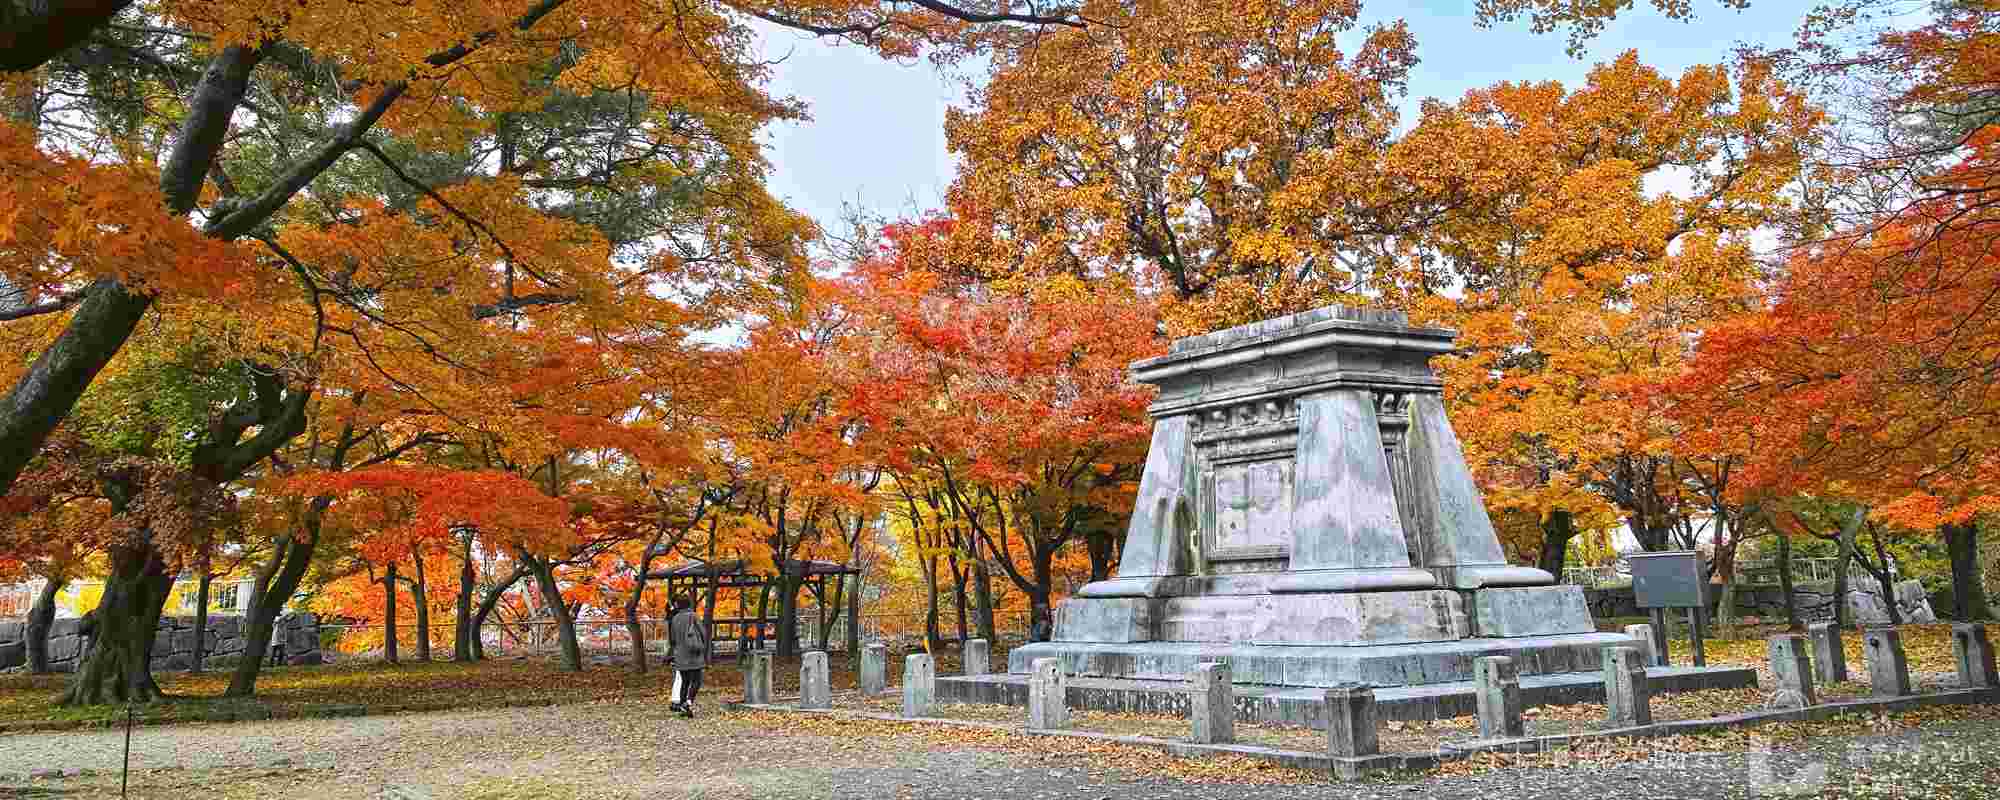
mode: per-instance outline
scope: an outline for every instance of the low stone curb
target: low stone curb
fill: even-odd
[[[1833,702],[1802,708],[1769,709],[1700,719],[1682,720],[1577,733],[1507,739],[1489,739],[1443,744],[1440,749],[1459,756],[1483,752],[1531,753],[1566,748],[1594,741],[1698,734],[1777,723],[1822,721],[1848,714],[1876,712],[1896,712],[1931,706],[2000,704],[2000,687],[1946,690],[1927,694]]]
[[[765,711],[822,715],[840,718],[912,724],[926,724],[1003,732],[1029,736],[1079,739],[1153,750],[1184,758],[1196,758],[1235,755],[1250,757],[1288,767],[1331,774],[1344,779],[1354,779],[1370,773],[1398,770],[1425,770],[1441,762],[1437,753],[1385,753],[1371,756],[1337,757],[1324,752],[1302,751],[1243,744],[1205,744],[1141,736],[1070,730],[1037,730],[1009,724],[939,718],[909,718],[889,714],[838,709],[803,709],[794,705],[725,703],[723,711]]]
[[[562,699],[533,699],[529,700],[467,706],[445,703],[420,703],[376,706],[353,704],[333,704],[291,708],[243,707],[208,715],[197,714],[171,718],[151,718],[139,715],[135,720],[136,727],[155,727],[190,724],[210,724],[300,719],[320,719],[450,711],[472,711],[513,708],[530,708],[572,704]],[[122,716],[99,719],[57,720],[34,720],[15,722],[0,722],[0,735],[121,727],[125,722]]]
[[[1475,740],[1442,744],[1432,753],[1385,753],[1373,756],[1336,757],[1324,752],[1302,751],[1241,744],[1203,744],[1149,737],[1070,730],[1032,730],[1018,725],[942,718],[909,718],[889,714],[841,709],[802,709],[794,705],[722,703],[724,712],[749,710],[823,715],[851,719],[960,727],[1036,736],[1074,738],[1156,750],[1180,757],[1196,758],[1229,755],[1245,756],[1303,770],[1323,771],[1349,781],[1376,772],[1424,770],[1483,752],[1529,753],[1563,749],[1595,741],[1695,734],[1776,723],[1826,720],[1848,714],[1903,711],[1930,706],[2000,704],[2000,688],[1951,689],[1929,694],[1835,702],[1803,708],[1772,709],[1702,719],[1673,721],[1585,732],[1520,738]]]

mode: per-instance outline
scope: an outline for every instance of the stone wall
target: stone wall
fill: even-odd
[[[1772,583],[1736,586],[1734,609],[1738,617],[1782,618],[1785,614],[1782,588]],[[1854,623],[1888,623],[1889,617],[1877,584],[1871,577],[1853,581],[1848,594],[1848,606]],[[1630,587],[1605,589],[1586,589],[1586,599],[1595,618],[1642,616],[1647,613],[1638,607]],[[1802,619],[1814,621],[1832,620],[1833,616],[1833,587],[1831,583],[1800,583],[1794,589],[1796,604]],[[1912,623],[1935,622],[1937,618],[1920,581],[1912,579],[1895,584],[1895,593],[1904,621]],[[1710,586],[1710,612],[1714,611],[1720,599],[1720,587]]]
[[[270,655],[281,655],[287,664],[323,664],[319,643],[319,622],[311,612],[282,615],[275,624]],[[184,670],[191,666],[196,652],[193,616],[162,618],[156,634],[153,665],[154,670]],[[243,618],[239,616],[211,616],[204,631],[206,666],[216,669],[231,666],[244,652]],[[59,672],[73,672],[89,638],[79,633],[81,618],[55,619],[50,631],[49,648],[52,669]],[[25,623],[20,621],[0,621],[0,671],[26,664]]]

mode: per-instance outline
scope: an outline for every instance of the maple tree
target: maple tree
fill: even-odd
[[[1152,391],[1128,381],[1126,367],[1160,349],[1152,307],[1129,289],[1057,279],[1014,294],[952,280],[953,265],[926,260],[946,251],[925,241],[950,239],[955,222],[940,219],[888,228],[882,254],[855,270],[852,307],[863,310],[862,332],[855,337],[873,379],[857,385],[847,403],[870,431],[890,439],[886,464],[895,474],[906,520],[920,540],[918,557],[933,588],[939,555],[951,561],[962,609],[964,580],[958,559],[985,557],[1028,596],[1035,630],[1049,630],[1056,591],[1054,561],[1093,528],[1117,528],[1130,503],[1150,429],[1144,410]],[[936,639],[934,601],[929,635]]]

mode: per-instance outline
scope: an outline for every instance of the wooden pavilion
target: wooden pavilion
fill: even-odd
[[[730,626],[739,657],[753,646],[760,650],[774,629],[780,598],[771,598],[765,590],[777,588],[776,575],[752,572],[746,560],[710,562],[693,561],[647,572],[647,580],[662,581],[670,598],[684,591],[697,593],[702,599],[702,618],[711,642],[721,641],[716,636],[718,626]],[[859,569],[834,562],[806,560],[785,560],[782,574],[800,582],[801,588],[811,591],[817,610],[816,636],[828,631],[828,608],[841,605],[845,576],[858,575]],[[716,613],[717,597],[721,589],[739,589],[737,616],[717,618]],[[753,617],[749,597],[754,592],[760,597]]]

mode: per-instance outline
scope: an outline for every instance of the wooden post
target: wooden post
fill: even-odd
[[[1694,666],[1699,667],[1705,666],[1705,648],[1704,641],[1706,633],[1706,606],[1698,605],[1691,610],[1692,623],[1691,630],[1692,657]]]

